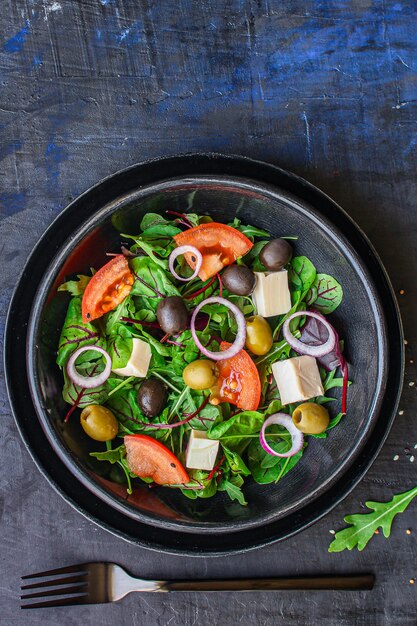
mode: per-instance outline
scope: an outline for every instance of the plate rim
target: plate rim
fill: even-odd
[[[12,325],[13,305],[18,298],[21,288],[21,279],[45,242],[56,227],[71,211],[108,182],[142,169],[156,164],[160,167],[167,163],[180,162],[180,165],[198,159],[208,162],[214,162],[237,166],[242,163],[249,164],[257,169],[256,175],[249,177],[260,186],[264,184],[274,187],[273,183],[264,180],[259,176],[261,169],[278,174],[285,179],[303,187],[320,198],[324,199],[348,221],[355,232],[361,236],[365,245],[372,253],[390,294],[397,325],[400,368],[397,392],[391,402],[392,406],[384,431],[380,436],[378,444],[362,467],[356,471],[355,479],[325,506],[321,506],[321,511],[314,514],[290,531],[285,532],[279,537],[270,536],[263,541],[258,539],[254,545],[209,552],[202,551],[204,555],[226,554],[242,552],[286,538],[307,527],[322,517],[347,495],[362,478],[375,459],[389,432],[397,409],[402,386],[404,363],[404,353],[402,327],[398,304],[387,273],[378,255],[366,236],[349,215],[325,193],[302,178],[275,165],[236,155],[224,155],[217,153],[204,153],[200,152],[170,157],[152,159],[132,165],[106,177],[93,185],[74,200],[53,220],[31,253],[22,271],[12,297],[6,319],[5,334],[4,362],[7,393],[16,424],[27,449],[41,472],[60,495],[76,509],[88,518],[112,533],[145,547],[161,550],[155,544],[133,538],[90,514],[60,487],[32,447],[19,416],[13,399],[12,384],[8,374],[8,362],[10,358],[10,330]],[[195,177],[199,174],[186,172],[177,174],[176,178]],[[156,175],[150,184],[155,184],[164,180],[168,180],[171,176],[161,178]],[[289,515],[297,515],[310,505],[306,505]],[[278,521],[272,521],[257,528],[264,528],[274,525]],[[187,549],[175,549],[174,553],[188,554]],[[195,539],[198,535],[188,532],[183,534]],[[224,175],[239,178],[238,173]],[[335,488],[341,480],[337,480],[330,490]],[[323,212],[313,204],[318,214]],[[200,176],[206,176],[207,172],[200,172]],[[285,192],[294,193],[284,187]],[[208,174],[216,177],[216,172]],[[42,281],[35,286],[36,291]],[[164,551],[171,552],[165,546]],[[389,337],[387,341],[389,348],[390,342]],[[279,189],[282,185],[274,185]],[[241,533],[247,530],[235,532]]]

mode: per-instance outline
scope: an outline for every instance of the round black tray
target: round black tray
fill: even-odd
[[[387,275],[369,241],[343,210],[324,194],[301,178],[270,165],[244,158],[214,154],[195,154],[151,161],[133,166],[114,175],[97,184],[68,206],[49,228],[33,252],[22,274],[11,303],[6,327],[5,348],[5,370],[9,398],[20,433],[37,466],[54,488],[81,513],[116,535],[144,547],[175,553],[198,555],[215,555],[244,551],[289,537],[316,521],[342,500],[362,477],[375,458],[388,433],[395,415],[402,384],[403,370],[403,345],[401,325],[397,306]],[[300,508],[268,523],[266,515],[264,524],[240,530],[236,524],[236,532],[217,533],[214,540],[212,532],[182,532],[180,528],[168,530],[161,524],[149,525],[122,513],[74,478],[74,470],[65,465],[54,450],[35,416],[36,398],[32,399],[28,373],[25,368],[28,333],[28,321],[32,303],[53,255],[63,248],[77,224],[81,224],[105,206],[143,186],[158,183],[162,180],[207,176],[212,179],[217,176],[239,180],[250,179],[257,186],[273,187],[312,206],[323,219],[335,226],[355,252],[372,283],[371,288],[383,306],[383,327],[390,330],[384,335],[385,361],[381,365],[386,383],[379,399],[377,417],[372,425],[372,437],[368,432],[361,448],[355,449],[349,469],[310,502],[304,502]]]

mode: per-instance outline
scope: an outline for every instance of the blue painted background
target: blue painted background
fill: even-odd
[[[0,245],[2,263],[1,328],[14,283],[30,251],[46,227],[72,198],[114,171],[147,158],[197,150],[237,153],[266,160],[301,174],[335,198],[369,235],[385,263],[398,294],[408,342],[406,380],[400,414],[378,460],[354,494],[321,522],[295,539],[268,551],[230,559],[199,561],[136,552],[132,562],[132,548],[90,525],[58,498],[41,478],[20,445],[2,387],[0,407],[0,521],[2,525],[2,588],[7,596],[0,617],[7,623],[25,623],[16,611],[17,586],[22,562],[28,571],[88,558],[111,558],[151,576],[243,576],[317,572],[376,571],[379,586],[372,594],[297,596],[254,596],[248,599],[228,598],[227,611],[223,600],[181,596],[162,606],[158,598],[133,600],[120,607],[84,610],[83,624],[210,625],[305,623],[308,614],[309,626],[371,626],[416,624],[417,598],[409,579],[417,578],[417,544],[404,530],[415,523],[415,510],[403,514],[388,542],[378,536],[362,554],[327,555],[330,528],[340,528],[344,514],[357,511],[366,499],[382,500],[417,483],[411,457],[417,438],[417,376],[412,347],[417,344],[417,166],[417,1],[409,0],[2,0],[0,16]],[[76,624],[78,616],[48,612],[51,623]],[[45,617],[38,613],[30,624],[45,624]]]

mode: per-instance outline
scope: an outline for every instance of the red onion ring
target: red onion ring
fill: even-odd
[[[67,364],[66,370],[69,377],[75,385],[88,389],[98,387],[102,385],[108,378],[111,372],[112,363],[110,355],[102,348],[97,346],[92,345],[90,346],[85,346],[78,349],[72,354]],[[90,350],[98,352],[104,356],[106,363],[104,370],[98,375],[90,377],[79,374],[76,368],[75,363],[78,357],[83,353]]]
[[[260,443],[262,447],[268,454],[283,458],[291,457],[298,453],[302,448],[304,440],[304,435],[294,424],[290,416],[283,413],[275,413],[266,419],[260,432]],[[267,427],[273,425],[279,425],[285,428],[290,433],[292,440],[292,445],[289,451],[283,453],[279,453],[269,446],[266,440],[265,431]]]
[[[203,259],[201,252],[195,247],[191,245],[183,245],[178,247],[172,251],[169,257],[169,269],[172,274],[176,279],[184,282],[188,282],[196,277],[200,271]],[[174,268],[174,264],[177,257],[182,255],[186,253],[192,253],[196,258],[196,265],[194,273],[190,277],[186,278],[179,276],[176,272]]]
[[[191,319],[190,325],[193,338],[200,351],[207,357],[214,360],[222,360],[231,358],[244,348],[246,337],[246,322],[243,314],[236,305],[224,298],[220,297],[209,297],[201,302],[194,310]],[[219,352],[214,352],[207,349],[200,341],[197,335],[195,326],[196,318],[200,310],[206,305],[214,303],[226,306],[234,315],[238,326],[237,334],[234,342],[227,350]]]
[[[288,344],[298,353],[318,358],[328,353],[334,349],[337,338],[336,333],[331,324],[321,314],[311,311],[298,311],[288,317],[283,326],[283,335]],[[312,317],[320,321],[325,326],[329,333],[329,337],[323,344],[316,346],[309,345],[295,338],[289,329],[289,325],[292,319],[302,316]]]

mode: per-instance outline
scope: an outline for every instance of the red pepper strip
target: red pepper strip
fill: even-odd
[[[215,474],[218,470],[225,460],[225,456],[223,456],[217,464],[211,471],[207,477],[207,481],[211,480],[214,476]]]
[[[345,359],[343,359],[341,366],[342,374],[343,378],[342,399],[342,414],[345,415],[347,411],[347,402],[348,380],[348,367],[347,363]]]
[[[185,296],[183,296],[187,299],[192,299],[196,297],[205,291],[207,288],[211,286],[216,279],[216,276],[213,276],[207,284],[200,289],[192,293]]]

